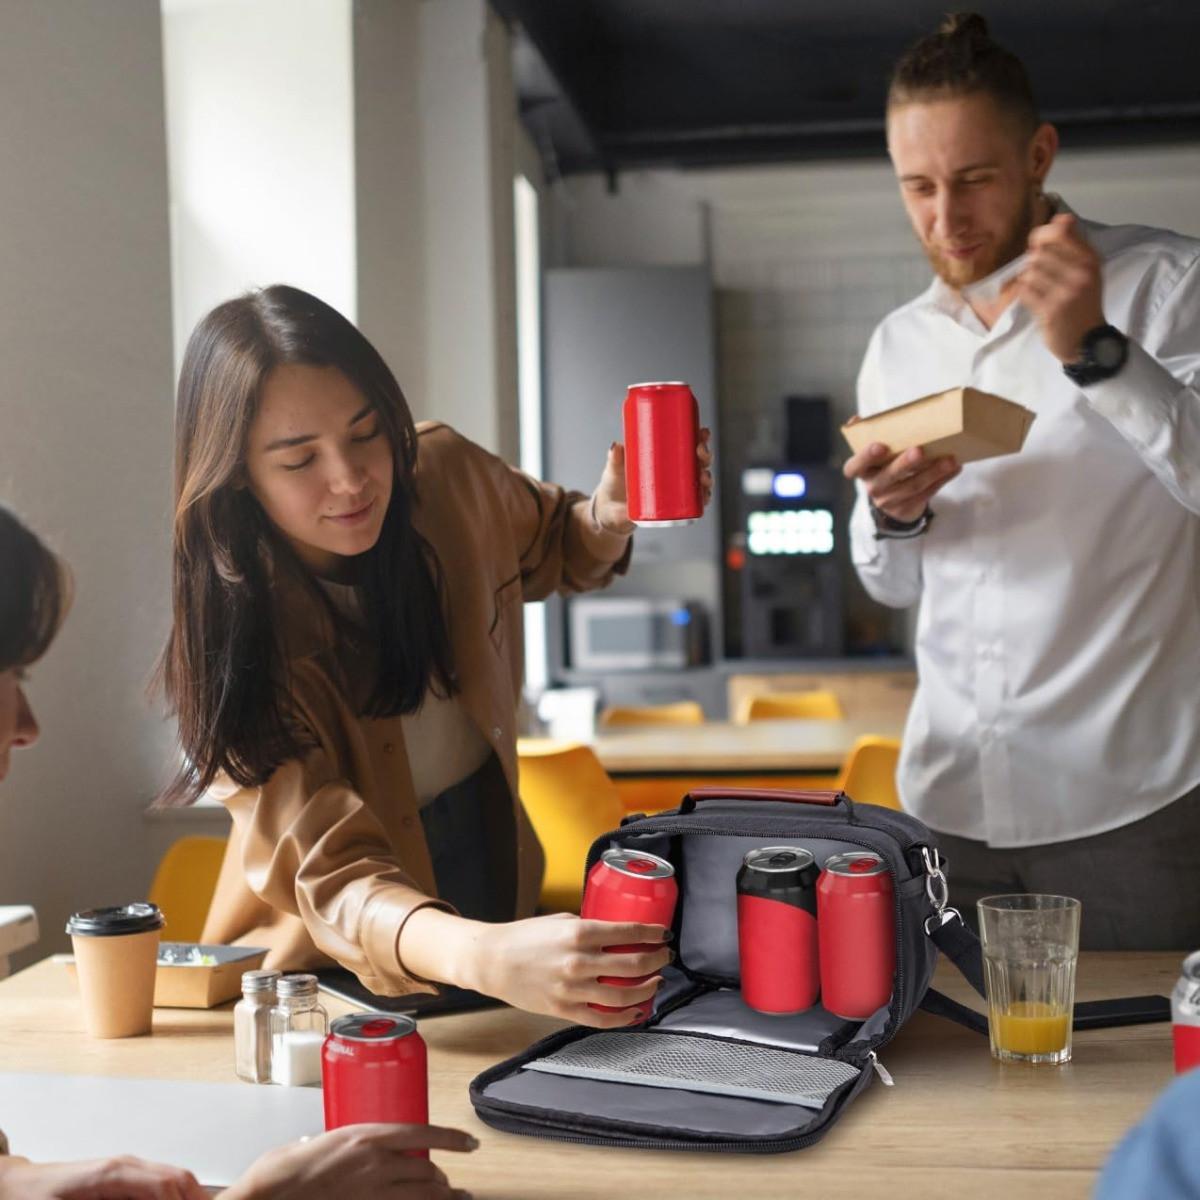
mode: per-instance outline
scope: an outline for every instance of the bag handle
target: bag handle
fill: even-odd
[[[679,813],[685,815],[693,812],[699,802],[717,799],[728,799],[742,801],[769,801],[816,805],[823,807],[835,807],[841,804],[848,808],[853,804],[844,792],[825,790],[780,790],[760,788],[714,787],[704,787],[691,790],[681,801]]]

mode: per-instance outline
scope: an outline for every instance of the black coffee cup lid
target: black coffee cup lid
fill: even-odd
[[[159,908],[154,904],[147,902],[136,902],[120,906],[104,907],[75,913],[68,920],[66,930],[67,934],[85,936],[118,936],[153,931],[163,927],[165,920]]]

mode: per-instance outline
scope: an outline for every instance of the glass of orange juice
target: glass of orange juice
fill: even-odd
[[[1070,1061],[1072,1050],[1072,1019],[1081,907],[1079,900],[1055,895],[1017,894],[986,897],[977,903],[979,917],[989,1015],[989,1032],[992,1056],[1003,1061],[1058,1064]]]

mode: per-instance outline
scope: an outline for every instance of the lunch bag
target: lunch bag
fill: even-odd
[[[630,818],[591,845],[584,877],[605,850],[616,847],[652,853],[674,864],[679,891],[674,922],[675,961],[666,970],[647,1023],[605,1032],[578,1025],[556,1032],[479,1075],[470,1086],[471,1101],[482,1121],[500,1130],[568,1141],[626,1147],[769,1153],[800,1149],[818,1141],[878,1074],[886,1085],[892,1082],[877,1055],[919,1006],[986,1033],[986,1017],[929,988],[939,949],[951,958],[980,994],[984,991],[979,941],[949,904],[947,876],[932,833],[909,813],[854,802],[843,793],[708,788],[691,792],[674,811]],[[892,876],[895,911],[895,969],[890,1000],[864,1020],[846,1020],[818,1006],[793,1015],[766,1015],[750,1009],[740,997],[735,878],[747,850],[768,845],[796,845],[811,850],[820,866],[835,853],[868,850],[882,857]]]

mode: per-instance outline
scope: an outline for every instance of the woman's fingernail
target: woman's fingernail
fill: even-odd
[[[673,941],[674,936],[673,931],[669,929],[664,929],[662,941],[667,942]]]
[[[469,1149],[473,1151],[479,1148],[481,1144],[478,1139],[471,1135],[466,1135],[465,1140]]]

